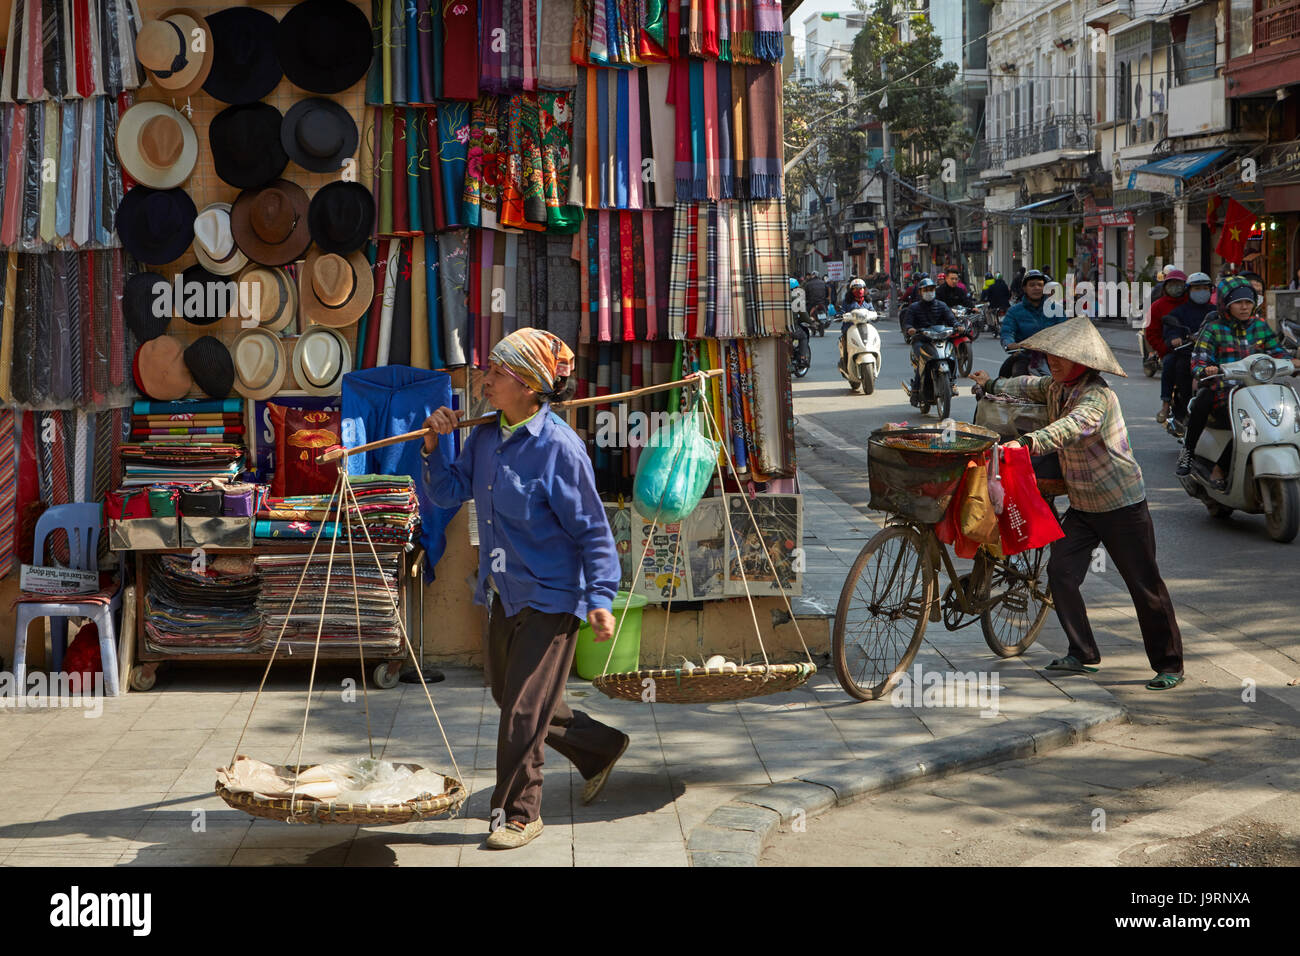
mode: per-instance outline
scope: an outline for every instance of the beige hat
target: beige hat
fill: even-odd
[[[246,301],[251,304],[251,290],[247,289],[248,284],[256,283],[259,287],[256,314],[262,328],[271,332],[278,332],[286,328],[297,317],[298,305],[297,290],[292,278],[283,268],[254,265],[250,265],[238,277]]]
[[[263,328],[254,328],[241,333],[235,340],[232,350],[235,372],[234,389],[246,398],[255,400],[270,398],[283,388],[288,364],[278,335]]]
[[[298,338],[294,348],[292,363],[294,376],[301,389],[313,395],[329,396],[341,394],[342,376],[352,370],[352,352],[345,338],[332,328],[314,325]]]
[[[214,47],[211,29],[204,18],[192,9],[178,8],[165,12],[159,20],[145,20],[135,40],[135,56],[157,86],[176,96],[187,96],[196,92],[201,88],[212,68]],[[203,52],[194,52],[197,38],[196,30],[203,34]]]
[[[1081,316],[1041,330],[1017,345],[1021,347],[1072,361],[1096,370],[1128,377],[1090,319]]]
[[[192,375],[184,359],[185,348],[178,339],[165,335],[150,340],[139,347],[133,362],[133,375],[137,386],[142,393],[155,400],[170,401],[185,397],[193,387]]]
[[[116,147],[118,158],[126,172],[139,184],[158,189],[174,189],[187,180],[193,171],[198,153],[198,141],[193,127],[183,115],[165,104],[154,102],[142,102],[131,107],[122,114],[116,130]]]
[[[230,223],[231,204],[227,203],[212,203],[205,207],[196,218],[194,226],[195,241],[192,247],[200,264],[214,274],[224,276],[236,274],[247,265],[248,259],[235,243]]]
[[[308,255],[299,276],[301,305],[304,320],[333,328],[341,328],[354,324],[370,307],[374,294],[374,281],[370,265],[363,252],[358,251],[345,256],[313,249]]]

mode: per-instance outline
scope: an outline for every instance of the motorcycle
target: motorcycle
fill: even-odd
[[[1279,336],[1283,344],[1293,355],[1300,355],[1300,321],[1285,318],[1280,320]]]
[[[1228,428],[1206,427],[1193,450],[1191,473],[1178,479],[1189,495],[1202,501],[1212,516],[1225,518],[1235,510],[1265,515],[1267,532],[1273,540],[1284,543],[1292,541],[1300,530],[1300,403],[1292,386],[1275,380],[1300,370],[1291,360],[1256,354],[1220,366],[1220,374],[1206,378],[1223,378],[1228,385]],[[1213,466],[1229,449],[1232,453],[1225,468],[1226,484],[1220,491],[1210,479]]]
[[[791,351],[789,367],[792,375],[802,379],[808,373],[811,363],[810,331],[813,323],[807,311],[805,293],[802,288],[797,287],[791,290],[792,321],[790,330],[791,340]]]
[[[978,332],[974,328],[971,311],[961,307],[953,308],[954,318],[954,335],[952,340],[957,362],[958,375],[964,378],[969,376],[972,368],[973,360],[973,342],[978,336]]]
[[[852,391],[862,390],[863,395],[873,394],[876,379],[881,369],[881,350],[880,337],[875,324],[879,314],[870,308],[859,308],[845,314],[841,320],[841,333],[839,343],[839,358],[837,367],[841,375],[849,384]]]
[[[834,306],[827,306],[820,306],[813,310],[810,317],[812,321],[810,327],[810,331],[823,338],[826,330],[829,326],[834,316]]]
[[[1050,374],[1050,369],[1047,363],[1045,354],[1035,350],[1028,350],[1013,345],[1005,347],[1008,354],[999,371],[999,377],[1038,376],[1045,376]]]
[[[988,302],[977,305],[974,327],[982,332],[987,331],[995,335],[999,332],[1001,321],[1005,314],[1005,310],[996,309]]]
[[[913,366],[918,370],[919,388],[915,394],[907,383],[903,383],[903,389],[908,396],[910,404],[918,408],[922,414],[927,414],[932,404],[936,406],[938,416],[942,420],[949,418],[954,385],[957,375],[957,361],[952,340],[956,330],[950,326],[934,326],[916,331],[915,337],[920,339],[920,349],[913,352]]]

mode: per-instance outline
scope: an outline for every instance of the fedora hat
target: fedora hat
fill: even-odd
[[[231,275],[247,266],[247,257],[236,246],[230,224],[231,205],[227,203],[212,203],[199,212],[194,225],[194,251],[199,264],[211,273],[222,276]]]
[[[198,155],[197,137],[191,124],[178,112],[165,104],[154,102],[141,102],[127,109],[119,120],[116,133],[116,151],[123,168],[138,183],[155,189],[169,189],[180,185],[191,175]]]
[[[241,189],[254,189],[264,186],[280,177],[288,164],[288,155],[282,147],[280,135],[282,116],[277,108],[267,103],[254,103],[226,107],[213,118],[209,126],[209,139],[215,172],[224,182]]]
[[[285,115],[281,127],[281,145],[293,161],[307,170],[315,172],[331,172],[340,169],[347,158],[355,154],[359,139],[357,125],[351,114],[340,104],[328,99],[315,97],[302,100],[292,106]]]
[[[346,339],[334,329],[317,325],[310,327],[295,343],[292,360],[293,374],[300,388],[310,394],[326,396],[341,394],[342,376],[352,370],[352,353]]]
[[[194,325],[207,326],[238,314],[238,287],[231,277],[214,274],[197,262],[183,270],[181,294],[173,303],[173,317],[182,319]]]
[[[186,396],[193,386],[193,379],[184,358],[184,348],[180,341],[170,336],[163,335],[152,339],[139,347],[133,361],[133,375],[137,386],[142,393],[155,400],[164,401],[176,400]]]
[[[1024,348],[1038,351],[1075,362],[1095,370],[1128,377],[1091,320],[1085,317],[1077,317],[1039,331],[1017,345]]]
[[[235,374],[234,389],[245,398],[256,400],[265,399],[276,394],[284,385],[287,364],[279,336],[263,327],[244,331],[236,339],[232,349]]]
[[[161,19],[144,21],[135,40],[135,56],[157,86],[176,96],[187,96],[196,92],[202,87],[212,69],[214,46],[211,29],[206,20],[191,8],[176,8],[163,13]],[[203,53],[194,52],[197,30],[203,33]]]
[[[374,297],[374,280],[368,260],[360,250],[345,256],[313,249],[299,274],[299,299],[304,320],[333,328],[341,328],[354,324],[369,309]]]
[[[370,190],[362,184],[340,180],[326,185],[317,191],[311,200],[308,219],[312,239],[323,251],[345,255],[360,249],[365,245],[373,229],[375,216],[375,203]]]
[[[293,280],[284,269],[253,264],[247,267],[239,276],[239,284],[249,302],[253,304],[250,287],[256,282],[258,290],[255,315],[262,329],[271,332],[279,332],[290,324],[296,317],[298,309],[298,299],[296,286]]]
[[[212,33],[214,47],[211,70],[203,86],[204,92],[216,99],[229,104],[240,104],[256,102],[271,93],[279,83],[283,74],[273,45],[278,22],[269,12],[253,7],[228,7],[208,16],[207,21]]]
[[[164,334],[172,317],[169,310],[164,309],[161,317],[155,312],[155,305],[160,295],[165,296],[172,286],[167,278],[158,273],[146,271],[128,277],[123,286],[122,309],[125,323],[138,343],[142,344]],[[166,291],[155,290],[159,282]]]
[[[192,243],[194,236],[193,227],[197,212],[194,202],[183,189],[158,190],[145,186],[136,186],[127,192],[120,202],[115,214],[115,227],[125,249],[141,263],[155,265],[170,263],[181,257]]]
[[[285,14],[276,31],[276,49],[285,75],[298,87],[312,93],[333,94],[349,88],[365,76],[370,66],[374,41],[369,18],[359,7],[347,0],[304,0]]]
[[[235,379],[234,365],[230,352],[221,340],[211,335],[206,335],[198,339],[184,350],[184,361],[194,381],[204,393],[211,397],[224,399],[230,395]]]
[[[232,206],[231,223],[236,243],[251,261],[265,265],[285,265],[299,259],[306,251],[311,241],[307,218],[309,203],[306,193],[300,186],[285,180],[277,180],[264,188],[243,191]]]

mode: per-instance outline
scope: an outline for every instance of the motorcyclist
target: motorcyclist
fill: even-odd
[[[850,281],[842,306],[842,311],[846,313],[857,308],[871,308],[867,301],[866,284],[862,278],[855,278]]]
[[[1164,423],[1170,414],[1175,378],[1174,364],[1165,341],[1163,330],[1164,316],[1187,301],[1186,289],[1187,277],[1180,269],[1166,268],[1160,295],[1152,301],[1148,314],[1149,319],[1143,331],[1147,345],[1162,358],[1161,389],[1161,407],[1156,417],[1158,423]]]
[[[809,314],[813,314],[824,308],[828,301],[828,290],[825,282],[817,273],[812,273],[804,283]]]
[[[1024,274],[1022,282],[1023,297],[1008,310],[999,330],[999,342],[1010,352],[1010,346],[1026,339],[1044,329],[1064,321],[1064,309],[1046,310],[1047,299],[1044,293],[1046,277],[1040,270],[1030,270]],[[1004,365],[1002,374],[1013,375],[1028,374],[1035,358],[1026,352],[1011,357]],[[1039,366],[1045,365],[1040,361]]]
[[[900,306],[906,306],[918,300],[919,283],[923,275],[917,271],[911,274],[909,283],[903,292],[900,298]]]
[[[918,330],[938,326],[953,326],[955,318],[950,308],[937,298],[936,282],[928,277],[922,279],[919,284],[919,300],[903,311],[900,321],[904,328],[904,333],[912,348],[912,362],[914,370],[911,390],[914,394],[920,387],[920,361],[921,339],[916,334]]]
[[[972,303],[965,285],[959,281],[959,275],[956,267],[950,267],[947,271],[942,284],[937,291],[937,298],[950,308],[959,307],[970,307]]]
[[[981,301],[987,303],[993,308],[1004,312],[1008,310],[1011,304],[1010,300],[1011,296],[1010,289],[999,273],[990,285],[985,288],[981,296]]]
[[[1175,431],[1182,432],[1185,427],[1188,406],[1193,390],[1191,367],[1191,347],[1183,348],[1194,341],[1204,322],[1218,311],[1210,301],[1213,283],[1209,275],[1197,271],[1187,278],[1187,301],[1165,315],[1163,321],[1163,335],[1174,370],[1174,404],[1172,409]]]

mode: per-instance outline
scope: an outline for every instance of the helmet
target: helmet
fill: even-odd
[[[985,278],[988,279],[993,279],[994,277],[993,273],[991,272],[986,272],[985,274]]]
[[[923,277],[918,286],[922,289],[935,288],[936,284],[934,280],[928,277]]]
[[[1022,285],[1026,284],[1032,280],[1047,281],[1047,276],[1041,271],[1037,269],[1030,269],[1022,276]]]
[[[799,283],[797,279],[791,276],[789,280],[790,289],[792,290],[799,287]]]
[[[854,278],[849,285],[849,289],[852,290],[861,288],[865,289],[866,284],[864,280],[860,278]]]
[[[1187,286],[1202,285],[1212,285],[1213,281],[1209,275],[1203,272],[1195,272],[1187,278]]]
[[[1188,281],[1187,276],[1182,270],[1171,267],[1164,270],[1164,281],[1181,281],[1185,283]]]

